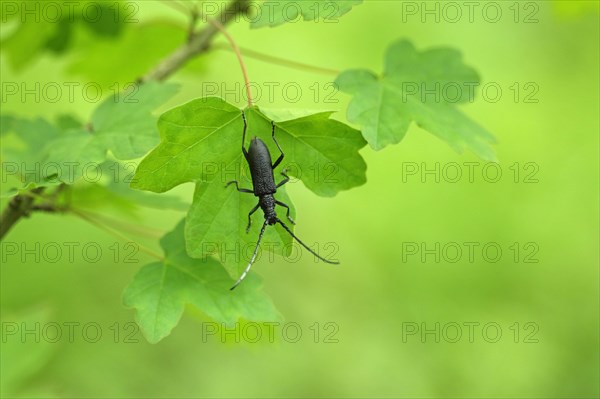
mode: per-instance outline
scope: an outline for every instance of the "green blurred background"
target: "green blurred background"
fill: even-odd
[[[498,2],[504,15],[498,23],[488,23],[476,9],[472,24],[465,15],[458,23],[407,15],[402,1],[367,1],[334,23],[302,22],[252,31],[244,21],[228,28],[241,46],[280,57],[335,69],[366,67],[381,72],[385,47],[398,38],[408,38],[419,49],[443,45],[459,49],[485,82],[500,86],[503,94],[496,102],[479,97],[461,109],[498,137],[497,151],[503,178],[492,184],[482,174],[484,163],[471,154],[457,154],[437,138],[413,125],[401,144],[376,152],[367,147],[361,152],[368,164],[367,184],[329,199],[316,196],[297,183],[287,188],[297,207],[298,235],[317,241],[339,243],[340,267],[312,262],[307,256],[299,263],[257,263],[255,271],[263,276],[265,288],[285,318],[303,333],[298,343],[282,335],[281,326],[275,328],[275,342],[203,336],[205,316],[190,308],[170,337],[151,346],[132,325],[133,311],[122,308],[120,295],[138,269],[152,259],[140,252],[137,263],[114,262],[108,248],[119,240],[73,216],[36,215],[20,222],[3,242],[35,244],[96,241],[106,253],[98,263],[86,262],[78,251],[74,262],[37,262],[8,256],[1,269],[1,305],[3,326],[1,382],[3,395],[50,397],[408,397],[599,397],[599,216],[598,212],[599,54],[598,6],[596,2],[519,2],[520,20],[514,21],[514,2]],[[26,68],[16,71],[2,52],[2,82],[97,82],[132,81],[184,37],[177,37],[161,35],[162,41],[146,40],[153,50],[142,56],[111,43],[100,43],[93,57],[84,58],[75,50],[64,58],[45,53]],[[258,105],[266,107],[332,109],[342,121],[349,96],[334,92],[335,104],[322,102],[331,76],[295,70],[247,58],[249,73],[254,82],[297,82],[303,92],[298,102],[286,101],[277,90],[274,101],[259,98]],[[197,59],[170,80],[184,85],[164,110],[203,94],[203,82],[217,82],[232,90],[242,81],[233,53],[216,50]],[[36,342],[33,335],[24,343],[5,333],[9,322],[98,324],[103,332],[97,343],[76,328],[73,342]],[[2,111],[30,117],[72,113],[84,121],[96,104],[79,102],[2,100]],[[403,174],[403,168],[417,166],[420,170],[458,163],[466,174],[465,162],[476,162],[473,182],[465,176],[455,184],[442,177]],[[142,29],[144,23],[160,20],[185,26],[183,15],[159,2],[138,2],[140,24],[127,29]],[[456,263],[402,252],[411,242],[431,248],[457,242],[465,251]],[[183,217],[175,211],[138,211],[136,224],[167,232]],[[487,243],[496,243],[503,251],[499,262],[487,262],[480,250]],[[477,242],[474,261],[469,261],[463,242]],[[175,191],[187,201],[191,200],[192,184]],[[97,64],[96,76],[86,76],[80,71]],[[532,86],[539,88],[531,103],[524,101]],[[524,23],[522,19],[534,10],[537,22]],[[244,101],[224,93],[226,99],[243,107]],[[80,34],[75,49],[92,39]],[[315,102],[313,84],[322,90],[320,101]],[[138,239],[157,249],[157,240]],[[472,340],[466,323],[476,323]],[[455,343],[456,325],[461,326],[462,336]],[[437,324],[439,333],[421,334],[423,327],[434,331]],[[534,169],[536,182],[524,182]],[[522,90],[515,102],[513,84]],[[102,213],[122,217],[108,207]],[[521,249],[515,260],[514,243]]]

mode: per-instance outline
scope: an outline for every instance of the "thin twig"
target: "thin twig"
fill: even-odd
[[[321,67],[273,56],[243,47],[239,47],[241,54],[247,57],[252,58],[266,62],[300,70],[331,75],[339,75],[341,71],[333,69]],[[230,46],[223,43],[217,43],[211,46],[211,49],[232,51]]]
[[[184,3],[180,3],[175,0],[160,0],[163,4],[181,13],[183,13],[186,17],[190,17],[190,20],[188,28],[188,44],[193,38],[196,25],[198,20],[201,15],[197,10],[195,4],[191,7],[187,7]]]
[[[223,25],[219,22],[213,19],[207,19],[213,26],[217,27],[230,43],[231,47],[237,58],[241,68],[245,83],[247,98],[248,107],[253,107],[253,101],[251,91],[250,84],[246,67],[241,54],[240,49],[235,41],[232,36],[228,33]]]
[[[141,251],[163,262],[164,257],[158,254],[152,250],[144,246],[115,230],[101,223],[88,215],[84,212],[75,209],[71,209],[71,212],[82,219],[121,240],[134,243],[138,246]]]
[[[88,215],[104,222],[113,227],[130,233],[155,239],[162,237],[164,235],[164,231],[151,227],[131,224],[124,221],[113,218],[106,215],[95,212],[88,210],[84,210],[80,208],[76,208],[79,212],[84,212]]]

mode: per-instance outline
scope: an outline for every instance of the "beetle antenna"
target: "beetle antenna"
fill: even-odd
[[[264,233],[267,226],[267,221],[265,220],[261,229],[256,246],[256,247],[252,256],[246,268],[242,274],[236,282],[230,289],[230,290],[234,290],[245,278],[250,270],[253,263],[254,262],[258,252],[260,242],[261,242]]]
[[[292,232],[290,228],[279,219],[277,219],[277,222],[282,225],[282,226],[295,240],[316,257],[326,263],[331,264],[339,264],[339,261],[334,261],[328,260],[322,257],[316,253],[311,249],[304,243]]]

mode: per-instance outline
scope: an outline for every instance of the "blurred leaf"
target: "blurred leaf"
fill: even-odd
[[[58,183],[58,181],[45,181],[41,175],[39,160],[43,157],[42,153],[48,143],[57,137],[58,132],[53,126],[43,119],[29,120],[16,117],[12,115],[0,114],[0,134],[2,138],[2,144],[0,154],[1,165],[0,176],[1,183],[0,198],[11,198],[18,194],[36,187],[37,183],[50,184]],[[10,137],[11,133],[15,133],[15,137]]]
[[[48,149],[53,142],[61,137],[61,132],[50,123],[42,118],[38,118],[31,120],[2,114],[1,119],[3,142],[0,155],[2,159],[2,178],[5,182],[8,176],[13,176],[15,182],[21,181],[21,186],[12,188],[12,192],[32,183],[47,185],[61,183],[51,176],[59,169],[59,165],[48,165]],[[7,135],[14,132],[16,140],[8,140]]]
[[[169,209],[179,211],[187,211],[190,205],[174,195],[159,194],[135,190],[129,187],[129,182],[134,172],[134,164],[130,163],[126,165],[113,161],[106,161],[99,166],[85,178],[68,187],[63,193],[65,205],[80,209],[96,210],[100,208],[110,208],[119,212],[124,217],[131,219],[138,219],[140,207],[153,208],[163,210]]]
[[[84,127],[84,124],[76,117],[72,115],[68,114],[59,114],[55,119],[56,125],[59,129],[65,131],[65,130],[78,129]]]
[[[116,158],[122,160],[137,158],[145,154],[159,142],[156,121],[151,112],[164,103],[178,91],[178,84],[166,84],[155,82],[149,82],[139,86],[135,86],[127,92],[119,93],[103,102],[92,115],[92,121],[94,145],[103,147],[107,150],[112,151]]]
[[[98,38],[117,38],[122,32],[126,24],[133,21],[129,21],[131,12],[127,2],[115,1],[110,1],[100,2],[96,0],[86,0],[82,4],[90,4],[94,10],[95,14],[90,15],[89,9],[87,14],[82,13],[83,7],[78,7],[77,22],[94,34]]]
[[[467,148],[483,159],[492,161],[496,159],[490,144],[495,142],[494,137],[483,128],[456,109],[454,103],[468,102],[471,93],[468,88],[480,83],[477,73],[471,68],[463,64],[460,53],[450,48],[439,48],[418,52],[409,41],[400,40],[390,46],[386,52],[384,73],[379,76],[368,70],[349,70],[341,73],[335,81],[341,90],[353,95],[347,111],[348,120],[361,126],[363,136],[376,151],[388,145],[400,142],[406,133],[411,122],[415,121],[417,125],[444,140],[459,153]],[[447,87],[459,87],[455,97],[447,93]]]
[[[145,73],[173,50],[185,42],[186,30],[173,23],[161,21],[157,21],[141,25],[137,24],[126,30],[119,41],[98,40],[93,37],[77,46],[75,59],[69,67],[69,72],[83,76],[105,87],[119,83],[123,84],[129,82]],[[115,65],[115,60],[126,60],[130,58],[135,53],[135,62],[119,62]]]
[[[6,39],[2,41],[2,51],[6,54],[8,62],[15,71],[21,69],[26,65],[39,56],[47,42],[49,37],[56,31],[56,25],[42,19],[40,22],[28,22],[20,24],[16,31]]]
[[[125,290],[123,300],[125,307],[136,308],[136,320],[148,341],[154,344],[167,336],[180,320],[186,303],[192,304],[216,321],[230,325],[241,319],[256,321],[273,321],[281,319],[272,302],[260,287],[260,281],[256,275],[249,276],[248,280],[235,291],[229,290],[233,283],[223,268],[213,259],[198,260],[190,258],[186,253],[183,234],[184,226],[183,220],[176,228],[161,239],[161,245],[165,253],[165,259],[145,266],[138,272],[133,281]]]
[[[251,22],[251,28],[258,28],[267,26],[274,27],[296,19],[300,15],[305,21],[320,20],[330,20],[335,21],[339,17],[350,11],[352,7],[362,3],[362,0],[333,0],[311,1],[283,0],[277,0],[275,1],[265,1],[259,4],[256,18]]]
[[[117,38],[123,30],[126,17],[131,14],[127,10],[128,5],[119,1],[109,2],[101,2],[90,0],[86,0],[78,2],[62,1],[52,2],[51,8],[56,14],[45,14],[40,18],[39,14],[47,12],[47,2],[41,1],[11,2],[9,17],[20,16],[20,24],[14,33],[2,42],[2,49],[7,55],[8,61],[14,69],[19,70],[39,56],[46,50],[56,54],[62,54],[71,48],[75,42],[74,37],[77,25],[82,27],[96,38]],[[87,7],[91,4],[92,11]]]
[[[57,175],[58,180],[65,183],[71,184],[86,174],[96,170],[97,166],[106,159],[106,149],[98,145],[95,137],[88,130],[82,129],[72,129],[66,131],[48,145],[45,161],[42,165],[43,170],[46,170],[46,165],[55,165],[58,170]]]
[[[10,132],[13,128],[15,121],[17,118],[15,116],[11,115],[4,114],[0,114],[0,135]]]
[[[155,82],[149,82],[140,86],[132,86],[129,91],[117,94],[106,100],[96,109],[91,118],[92,132],[81,129],[67,132],[54,142],[49,152],[52,160],[60,165],[75,164],[75,171],[67,174],[71,180],[65,182],[70,183],[81,176],[83,168],[91,164],[98,165],[104,161],[109,150],[118,160],[127,160],[137,158],[148,152],[158,141],[158,136],[156,128],[156,120],[150,112],[166,101],[175,94],[178,86],[173,84],[163,84]]]
[[[160,209],[170,209],[178,211],[187,211],[191,205],[181,200],[179,197],[172,195],[160,194],[132,189],[129,184],[134,174],[135,170],[132,163],[125,165],[117,162],[107,161],[101,167],[102,175],[111,177],[101,182],[110,193],[115,196],[132,201],[137,205],[145,207]]]
[[[63,19],[57,22],[53,33],[48,37],[44,45],[44,47],[54,53],[59,54],[67,50],[71,44],[72,40],[72,23],[66,19]]]
[[[68,186],[68,190],[64,191],[62,200],[66,202],[66,206],[76,209],[89,210],[97,211],[101,209],[110,209],[115,211],[124,216],[135,219],[139,216],[136,212],[138,209],[135,202],[117,195],[109,190],[106,186],[99,184],[78,182]]]
[[[73,129],[68,127],[80,125],[77,121],[71,118],[59,120],[68,129],[61,131],[43,118],[31,120],[9,116],[2,116],[2,135],[15,131],[19,145],[2,145],[3,174],[17,174],[23,183],[56,184],[63,182],[70,184],[82,177],[86,170],[94,169],[106,160],[109,150],[118,160],[127,160],[141,157],[159,142],[156,126],[156,118],[150,113],[174,94],[178,85],[149,82],[141,86],[133,86],[130,91],[117,94],[101,103],[92,116],[91,132],[81,127]]]

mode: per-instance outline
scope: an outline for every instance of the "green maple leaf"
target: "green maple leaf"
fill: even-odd
[[[46,147],[59,137],[60,137],[61,131],[48,121],[42,118],[29,119],[18,117],[11,115],[0,115],[0,122],[1,128],[0,133],[4,136],[14,133],[19,143],[10,143],[6,146],[2,146],[2,155],[3,161],[17,162],[21,162],[30,164],[34,162],[42,161],[46,155],[45,153]]]
[[[141,86],[132,87],[129,91],[119,93],[104,101],[94,112],[91,119],[91,131],[82,128],[69,130],[62,135],[49,146],[48,160],[63,165],[76,165],[71,169],[63,174],[71,178],[64,182],[71,183],[81,176],[82,169],[91,164],[99,164],[106,160],[109,150],[117,160],[128,160],[138,158],[144,155],[159,142],[156,124],[156,118],[152,116],[152,111],[173,96],[177,90],[178,85],[149,82]]]
[[[0,115],[1,133],[3,137],[3,144],[1,149],[2,169],[2,179],[10,188],[6,187],[12,195],[25,188],[33,188],[39,185],[52,185],[59,184],[60,180],[56,178],[55,174],[60,172],[60,164],[48,164],[48,151],[56,140],[61,137],[61,131],[48,121],[42,118],[29,119],[17,117],[10,115]],[[10,133],[14,133],[15,137],[10,137]]]
[[[419,53],[409,41],[401,40],[392,44],[387,50],[383,75],[379,76],[368,70],[349,70],[341,73],[336,80],[337,87],[353,96],[347,111],[348,120],[360,125],[364,137],[374,149],[378,150],[401,141],[413,121],[419,126],[442,139],[458,152],[469,149],[485,160],[496,161],[495,154],[490,144],[495,142],[494,137],[482,127],[459,111],[454,104],[468,102],[471,98],[472,88],[479,83],[479,77],[473,69],[463,64],[460,53],[450,48],[435,48]]]
[[[293,20],[300,15],[305,21],[320,20],[318,19],[334,21],[339,17],[350,11],[353,6],[360,4],[363,0],[332,0],[310,1],[282,0],[264,1],[258,6],[257,16],[251,23],[251,28],[258,28],[268,26],[272,27],[280,25]]]
[[[232,277],[238,277],[247,264],[256,243],[256,238],[263,222],[262,212],[255,213],[251,231],[247,235],[248,212],[258,203],[255,196],[237,192],[233,186],[225,187],[227,181],[238,180],[242,187],[251,188],[247,163],[241,152],[243,122],[241,110],[219,98],[211,97],[195,100],[167,112],[160,117],[158,124],[161,135],[161,144],[140,163],[131,187],[159,192],[164,192],[183,182],[197,182],[192,205],[188,213],[185,234],[188,254],[193,257],[202,258],[212,254],[217,255]],[[366,180],[366,164],[358,152],[366,143],[359,132],[340,122],[329,119],[330,113],[323,112],[286,121],[276,121],[276,138],[286,153],[282,165],[275,172],[276,182],[284,178],[278,174],[289,166],[289,176],[295,176],[318,195],[331,196],[342,190],[363,184]],[[247,144],[252,136],[260,136],[269,148],[274,161],[280,154],[271,137],[271,120],[256,107],[245,110],[248,128]],[[262,247],[279,255],[288,256],[292,250],[292,238],[278,225],[267,228]],[[296,213],[282,186],[274,197],[290,206],[292,219]],[[278,207],[281,218],[285,221],[286,208]]]
[[[235,175],[246,165],[241,155],[241,141],[243,129],[241,110],[217,97],[209,97],[194,100],[167,112],[160,117],[158,124],[162,142],[140,163],[132,184],[134,188],[158,192],[164,192],[184,182],[207,181],[229,174],[228,169]],[[306,186],[318,195],[333,196],[338,192],[364,184],[366,180],[366,164],[358,152],[366,143],[358,131],[338,121],[329,119],[331,112],[323,112],[287,121],[276,121],[276,136],[286,155],[282,166],[290,165],[289,173],[303,181]],[[252,136],[260,136],[269,147],[274,161],[280,154],[271,137],[271,121],[256,106],[245,111],[248,123],[247,144]]]
[[[138,158],[146,154],[159,141],[155,118],[151,112],[173,95],[177,89],[176,85],[151,82],[125,92],[119,93],[101,103],[92,116],[89,130],[77,125],[74,120],[61,120],[59,124],[67,126],[62,130],[42,118],[28,119],[5,115],[0,118],[1,132],[3,136],[15,132],[18,144],[2,147],[3,174],[16,174],[22,185],[47,185],[58,184],[62,182],[71,184],[80,178],[85,171],[96,173],[93,169],[105,161],[110,153],[119,160],[128,160]]]
[[[300,16],[304,21],[324,20],[335,21],[339,17],[351,10],[353,6],[360,4],[363,0],[333,0],[311,1],[281,0],[275,1],[265,1],[259,4],[257,14],[254,20],[250,23],[250,27],[255,28],[261,28],[267,26],[278,26],[295,19]]]
[[[148,341],[155,343],[166,337],[177,324],[182,315],[186,304],[191,304],[216,321],[230,326],[241,319],[253,321],[273,321],[280,320],[280,316],[269,297],[262,291],[259,278],[255,275],[250,275],[247,280],[234,291],[228,290],[234,282],[218,262],[209,257],[201,260],[191,258],[186,254],[183,234],[184,224],[182,220],[176,228],[161,239],[161,245],[165,254],[164,260],[144,266],[136,275],[133,281],[125,290],[123,300],[125,307],[136,308],[136,320]]]
[[[180,184],[197,180],[209,180],[212,171],[224,162],[226,163],[240,154],[241,134],[243,127],[241,112],[238,108],[217,97],[210,97],[195,100],[170,110],[160,116],[158,123],[161,141],[159,145],[142,160],[131,184],[133,188],[157,192],[165,192]]]
[[[156,119],[152,115],[152,111],[160,106],[175,94],[179,85],[154,82],[148,82],[129,91],[117,95],[104,101],[94,112],[91,119],[93,134],[89,144],[105,151],[110,150],[118,160],[134,159],[144,155],[158,143],[158,132],[156,126]]]

